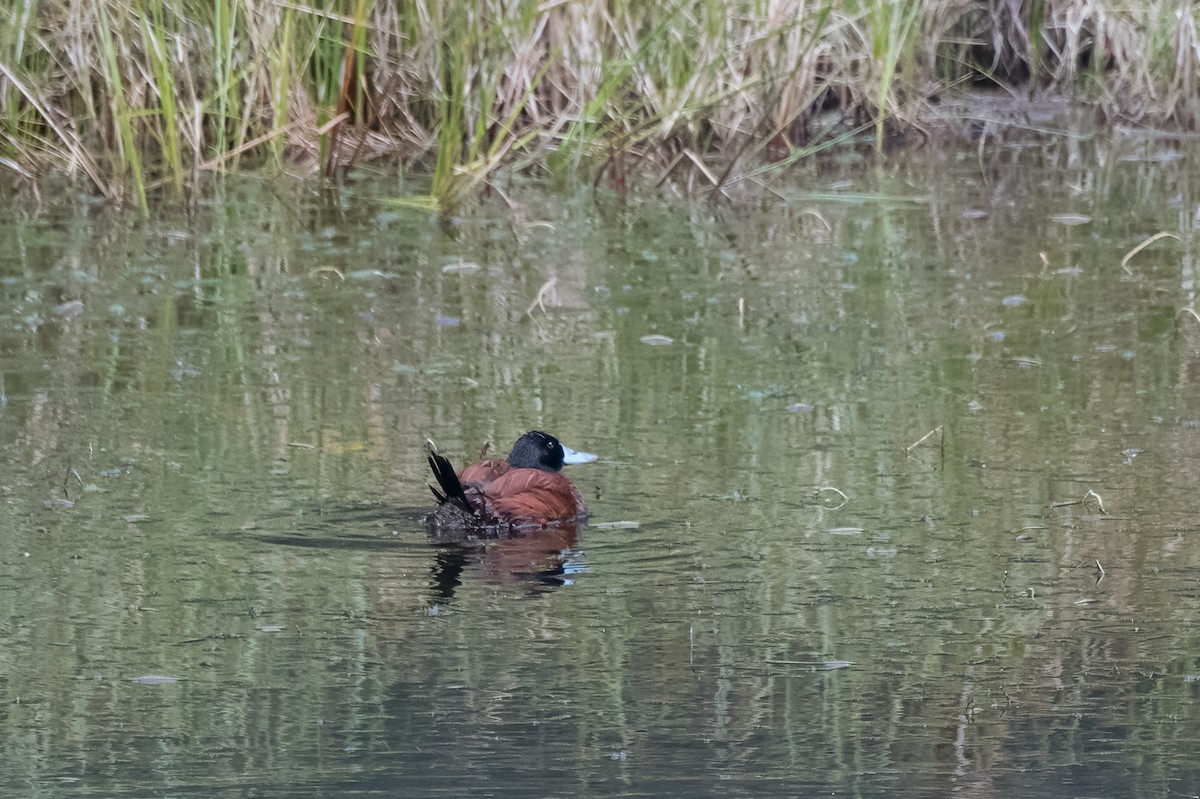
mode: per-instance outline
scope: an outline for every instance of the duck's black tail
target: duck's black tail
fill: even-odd
[[[432,441],[427,441],[428,457],[428,462],[441,491],[431,486],[430,489],[441,505],[448,502],[461,506],[465,510],[471,511],[471,507],[462,485],[449,460],[437,453]]]

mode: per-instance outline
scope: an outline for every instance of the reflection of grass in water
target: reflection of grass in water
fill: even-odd
[[[557,235],[521,249],[496,236],[492,206],[449,243],[429,224],[393,230],[406,249],[355,249],[344,282],[307,274],[345,245],[380,235],[370,202],[354,203],[325,242],[305,237],[328,218],[319,202],[230,189],[229,203],[197,211],[195,235],[164,246],[159,230],[67,226],[55,263],[87,265],[96,281],[53,270],[81,296],[82,312],[61,324],[14,324],[58,297],[12,289],[22,314],[5,318],[11,358],[29,362],[0,421],[11,432],[10,501],[25,497],[36,457],[58,486],[67,450],[85,482],[101,485],[70,513],[42,511],[7,527],[11,549],[32,554],[5,562],[14,597],[4,647],[13,663],[5,694],[15,723],[5,775],[25,764],[105,756],[151,722],[160,734],[256,759],[265,774],[309,774],[311,748],[273,743],[323,741],[336,750],[370,731],[377,746],[354,757],[376,769],[426,767],[435,756],[396,744],[452,740],[462,759],[554,753],[554,773],[591,774],[627,751],[629,762],[671,761],[678,779],[804,768],[843,784],[894,771],[899,754],[931,771],[959,734],[977,762],[1004,762],[1013,739],[1029,742],[1033,766],[1055,760],[1081,714],[1119,721],[1136,697],[1136,721],[1194,717],[1180,675],[1195,649],[1194,596],[1178,589],[1197,561],[1181,517],[1178,549],[1164,553],[1154,513],[1107,530],[1063,507],[1043,518],[1044,473],[1092,476],[1107,456],[1095,424],[1138,418],[1155,399],[1130,390],[1120,365],[1084,353],[1080,367],[1061,356],[1075,345],[1047,336],[1045,315],[1006,319],[1011,340],[1040,341],[1041,370],[997,370],[1003,351],[967,365],[1010,288],[962,293],[943,272],[985,262],[992,281],[1031,282],[1029,312],[1062,290],[1051,319],[1071,319],[1076,343],[1124,312],[1154,320],[1113,285],[1125,238],[1081,243],[1074,260],[1110,264],[1087,276],[1036,276],[1036,247],[1076,241],[1035,207],[982,219],[882,203],[818,202],[824,220],[767,206],[681,223],[678,207],[647,203],[607,224],[598,213],[556,209]],[[440,564],[416,517],[384,505],[340,510],[356,495],[384,502],[427,502],[421,436],[459,435],[470,448],[492,430],[544,415],[602,437],[621,463],[576,477],[605,519],[640,519],[640,526],[588,529],[580,539],[589,570],[536,597],[467,568],[450,601],[430,600],[431,584],[455,578],[455,550]],[[628,287],[613,299],[589,298],[579,328],[537,342],[525,312],[544,266],[579,254],[588,286]],[[1148,428],[1156,459],[1138,459],[1138,493],[1190,509],[1189,442],[1168,423]],[[1173,197],[1186,173],[1092,180],[1116,159],[1102,156],[1079,168],[1101,218],[1127,212],[1130,184],[1144,196]],[[1141,387],[1187,391],[1178,351],[1144,324],[1108,331],[1121,347],[1152,341],[1137,357]],[[192,691],[177,704],[141,709],[124,676],[178,674]],[[1155,765],[1183,749],[1178,726],[1165,722],[1127,740],[1130,756]],[[940,473],[903,460],[903,447],[945,419],[948,467]],[[1097,628],[1112,605],[1162,622],[1151,636]],[[1093,485],[1114,512],[1133,499],[1108,470]],[[35,250],[15,247],[24,282],[48,268]],[[97,471],[127,453],[146,469],[107,478]],[[227,784],[245,773],[218,756],[203,774]],[[1013,197],[1046,181],[1045,172],[1014,170]],[[367,280],[350,276],[359,261],[377,261],[396,276]],[[1012,252],[1010,229],[1037,232],[1025,259]],[[645,347],[648,320],[677,339],[671,347]],[[1169,289],[1145,260],[1135,262],[1154,297]],[[441,269],[448,252],[484,266],[477,273]],[[439,329],[423,308],[463,317],[462,328]],[[120,517],[145,506],[155,523],[129,526]],[[864,198],[901,195],[864,179]],[[963,400],[978,395],[988,407],[964,417]],[[948,175],[944,197],[973,196]],[[202,374],[171,378],[180,357]],[[940,251],[947,243],[967,241],[982,252]],[[975,455],[988,458],[987,471],[960,467]],[[743,295],[750,314],[740,328],[734,307]],[[104,315],[116,297],[127,307],[119,319]],[[551,323],[560,310],[549,302],[536,321]],[[1096,592],[1092,559],[1109,571]],[[97,367],[107,388],[88,390]],[[743,263],[757,280],[733,279]],[[653,248],[655,261],[626,257]]]
[[[607,178],[623,189],[631,172],[644,181],[678,180],[682,186],[720,192],[743,176],[752,154],[785,164],[869,128],[881,148],[886,133],[919,120],[924,100],[965,80],[1013,87],[1032,75],[1031,88],[1081,89],[1111,112],[1194,125],[1200,118],[1194,13],[1176,25],[1177,4],[1163,0],[1128,8],[1116,1],[1031,3],[1025,16],[949,1],[829,0],[821,3],[753,3],[732,9],[718,0],[553,3],[449,2],[261,3],[118,0],[98,5],[24,1],[7,10],[0,34],[0,120],[4,155],[17,173],[33,179],[51,167],[84,174],[99,191],[115,199],[128,190],[144,210],[148,191],[164,185],[177,195],[202,172],[236,170],[242,161],[339,175],[375,156],[391,154],[406,164],[430,165],[432,202],[448,213],[492,180],[498,167],[546,168],[559,177]]]

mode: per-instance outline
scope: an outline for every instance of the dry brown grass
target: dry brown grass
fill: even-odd
[[[444,210],[465,198],[502,166],[541,167],[586,178],[604,177],[622,188],[632,176],[723,191],[766,161],[788,162],[858,131],[874,129],[876,144],[925,120],[926,101],[966,82],[1028,93],[1045,88],[1097,102],[1108,119],[1150,125],[1200,126],[1200,60],[1193,0],[1044,0],[1039,5],[1017,0],[756,0],[735,7],[717,0],[646,3],[639,0],[478,0],[375,2],[217,0],[213,3],[134,0],[20,0],[0,13],[0,168],[32,181],[50,169],[82,177],[110,199],[132,194],[144,207],[146,191],[165,184],[181,194],[208,174],[252,166],[335,176],[381,156],[434,169],[433,191]]]

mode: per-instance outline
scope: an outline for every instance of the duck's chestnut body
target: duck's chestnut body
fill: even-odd
[[[597,456],[568,449],[552,436],[540,431],[532,431],[519,438],[506,460],[484,460],[470,465],[456,475],[448,459],[430,450],[429,463],[441,490],[432,489],[440,504],[429,517],[431,527],[472,527],[495,535],[524,529],[580,523],[587,518],[587,510],[579,491],[561,471],[564,464],[589,462]]]

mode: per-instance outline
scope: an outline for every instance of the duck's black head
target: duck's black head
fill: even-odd
[[[533,468],[551,472],[559,472],[565,464],[587,463],[596,459],[596,455],[585,452],[578,452],[565,447],[553,436],[541,431],[530,431],[518,439],[507,458],[507,463],[516,468]]]

